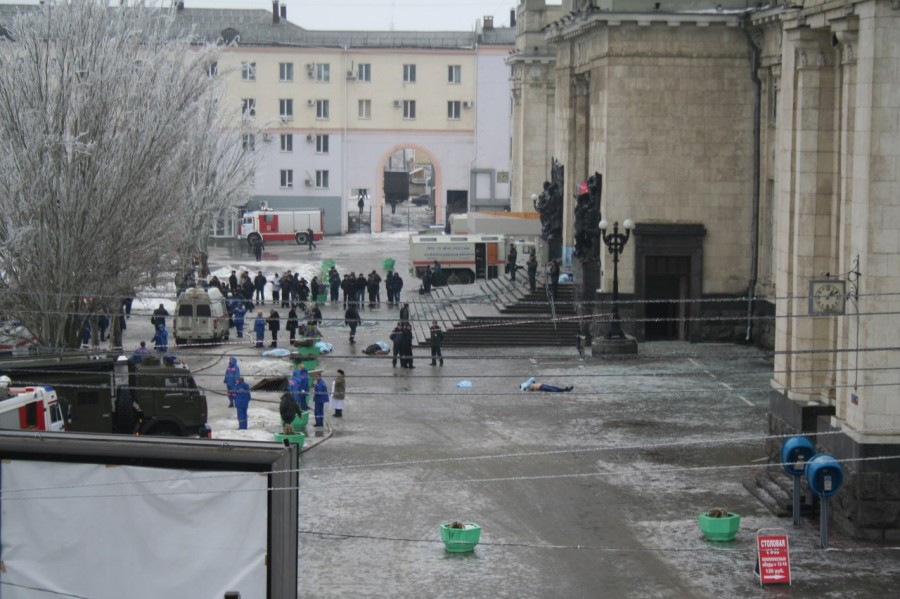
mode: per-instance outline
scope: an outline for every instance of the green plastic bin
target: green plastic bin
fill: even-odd
[[[315,297],[315,301],[320,304],[322,304],[326,303],[328,298],[327,294],[320,294]]]
[[[383,266],[384,270],[388,271],[389,270],[394,270],[395,264],[395,259],[391,258],[388,258],[383,260]]]
[[[296,434],[292,435],[286,435],[282,433],[275,433],[275,440],[278,442],[282,442],[286,439],[292,444],[298,445],[298,447],[302,448],[305,442],[305,434],[301,432],[297,432]]]
[[[440,525],[441,538],[444,543],[446,551],[452,553],[464,553],[473,551],[480,540],[481,528],[478,524],[471,522],[467,522],[463,523],[464,528],[456,528],[452,527],[450,522],[445,522]]]
[[[301,411],[300,415],[296,416],[292,422],[292,426],[296,430],[305,428],[308,424],[310,416],[310,410],[304,410],[306,411]]]

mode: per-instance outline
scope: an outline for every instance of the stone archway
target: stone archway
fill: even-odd
[[[373,233],[383,231],[382,214],[384,203],[384,170],[391,155],[403,149],[412,149],[427,156],[431,163],[433,170],[433,185],[435,204],[435,224],[444,224],[444,210],[445,202],[442,191],[442,169],[434,153],[423,146],[415,143],[402,143],[393,146],[383,153],[378,163],[376,174],[376,186],[374,192],[374,204],[372,228]]]

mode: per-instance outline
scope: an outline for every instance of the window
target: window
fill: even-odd
[[[325,120],[329,119],[329,100],[316,100],[316,118],[321,120]]]
[[[413,100],[403,100],[403,119],[416,119],[416,102]]]
[[[323,154],[327,154],[329,151],[329,134],[320,134],[316,136],[316,153]]]
[[[461,65],[448,65],[448,83],[453,84],[461,84]]]
[[[280,147],[282,152],[293,152],[293,134],[280,134]]]
[[[256,62],[242,62],[242,81],[256,81]]]
[[[315,187],[320,189],[324,189],[328,188],[329,170],[316,170],[316,176]]]
[[[358,65],[357,77],[358,81],[369,82],[371,81],[371,64],[367,63],[362,63]]]
[[[358,119],[371,119],[371,100],[367,99],[359,99],[358,102]]]
[[[244,151],[250,152],[255,151],[255,134],[242,134],[242,147]]]
[[[416,83],[416,64],[403,64],[403,83]]]
[[[293,171],[289,169],[280,170],[280,188],[293,188]]]
[[[316,65],[316,82],[330,82],[330,64],[326,63],[320,63]]]
[[[242,101],[242,115],[245,117],[256,117],[256,103],[255,98],[243,98]]]
[[[279,113],[281,121],[288,121],[293,120],[293,99],[279,99]]]
[[[215,78],[218,74],[218,63],[214,61],[207,64],[206,71],[207,76]]]
[[[290,82],[294,80],[293,63],[279,63],[279,81],[284,82]]]
[[[461,112],[461,101],[448,101],[447,106],[447,118],[450,120],[459,120]]]

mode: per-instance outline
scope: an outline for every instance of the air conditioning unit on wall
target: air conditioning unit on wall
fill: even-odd
[[[347,70],[346,77],[346,79],[351,80],[357,79],[356,78],[356,73],[352,70]]]
[[[307,178],[307,179],[304,180],[305,186],[310,187],[312,186],[312,180]]]
[[[464,101],[463,103],[463,107],[467,109],[468,109],[472,108],[474,103],[471,101]]]
[[[307,102],[307,106],[309,106],[311,107],[315,105],[315,100],[311,99],[308,99]]]
[[[400,100],[394,100],[394,104],[393,102],[395,108],[400,108],[402,105],[402,101]]]

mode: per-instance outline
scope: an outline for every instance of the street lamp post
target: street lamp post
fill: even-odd
[[[623,223],[624,234],[618,231],[619,223],[614,221],[612,233],[606,234],[609,224],[604,218],[599,224],[602,239],[612,256],[614,269],[613,278],[613,310],[612,321],[609,330],[605,336],[606,339],[625,339],[626,336],[621,327],[618,305],[618,267],[619,257],[630,237],[631,230],[635,227],[632,219],[626,219]]]

